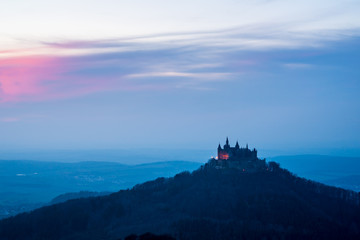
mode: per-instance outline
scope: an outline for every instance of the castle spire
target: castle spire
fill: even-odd
[[[229,145],[229,141],[227,136],[226,141],[226,145],[230,146]]]
[[[221,146],[219,142],[218,149],[221,149]]]
[[[240,148],[239,145],[238,141],[236,141],[236,143],[235,148],[238,149]]]

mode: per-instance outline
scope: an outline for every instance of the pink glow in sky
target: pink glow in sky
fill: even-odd
[[[13,102],[44,101],[52,99],[65,99],[71,97],[76,97],[95,92],[115,91],[162,90],[172,88],[180,88],[207,89],[206,87],[197,85],[209,82],[221,81],[231,76],[229,72],[216,69],[222,66],[216,59],[202,60],[200,65],[195,61],[198,57],[203,58],[203,53],[193,52],[193,61],[181,60],[188,53],[180,52],[175,48],[162,48],[147,50],[147,45],[138,45],[135,49],[124,51],[117,46],[128,47],[121,43],[113,43],[112,51],[108,52],[108,41],[94,43],[90,42],[55,44],[45,44],[41,49],[46,49],[47,54],[39,55],[29,55],[26,51],[21,55],[0,58],[0,102]],[[62,50],[65,46],[65,52],[70,48],[76,53],[62,55]],[[79,49],[84,50],[87,54],[75,52]],[[91,52],[94,48],[100,51]],[[21,50],[13,52],[20,54]],[[173,56],[170,61],[168,56]],[[49,54],[52,52],[57,54]]]
[[[64,70],[60,60],[52,57],[18,57],[20,58],[0,59],[0,98],[2,102],[13,101],[18,101],[25,100],[29,98],[38,98],[47,93],[50,86],[46,86],[45,82],[55,81],[60,74]]]
[[[0,59],[0,102],[13,102],[36,101],[42,101],[52,99],[74,97],[93,92],[102,91],[113,88],[114,81],[114,77],[105,78],[89,76],[72,76],[69,72],[78,70],[84,67],[80,64],[75,64],[68,59],[56,56],[26,56],[6,59]]]

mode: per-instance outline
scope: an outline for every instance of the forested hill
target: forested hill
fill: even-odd
[[[159,234],[169,234],[178,239],[324,239],[360,239],[360,218],[359,193],[328,186],[296,177],[286,170],[280,168],[274,163],[269,170],[249,173],[236,169],[217,169],[205,166],[191,173],[183,172],[172,178],[161,178],[138,185],[130,190],[123,190],[107,196],[79,199],[42,208],[7,219],[0,222],[0,239],[122,239],[131,234],[141,234],[148,232]]]

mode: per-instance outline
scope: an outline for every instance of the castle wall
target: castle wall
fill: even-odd
[[[255,149],[252,151],[246,148],[236,148],[226,147],[228,148],[220,149],[219,147],[218,152],[218,159],[224,159],[222,160],[233,159],[256,159],[257,157],[257,152]]]

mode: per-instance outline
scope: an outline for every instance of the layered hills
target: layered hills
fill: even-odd
[[[170,235],[177,239],[302,239],[360,239],[360,210],[358,193],[328,186],[295,176],[275,163],[270,163],[267,168],[251,172],[247,172],[237,168],[216,168],[207,164],[195,171],[180,173],[171,178],[161,178],[138,185],[129,190],[124,190],[105,196],[77,199],[45,207],[0,221],[0,239],[122,239],[132,234],[143,234],[147,232]]]
[[[196,170],[202,163],[180,161],[154,162],[145,164],[133,165],[126,165],[113,162],[77,162],[73,163],[55,162],[47,162],[23,160],[0,160],[0,219],[15,215],[19,213],[29,211],[52,203],[56,203],[73,198],[77,198],[114,192],[124,189],[130,188],[137,184],[160,177],[169,177],[186,170]]]

